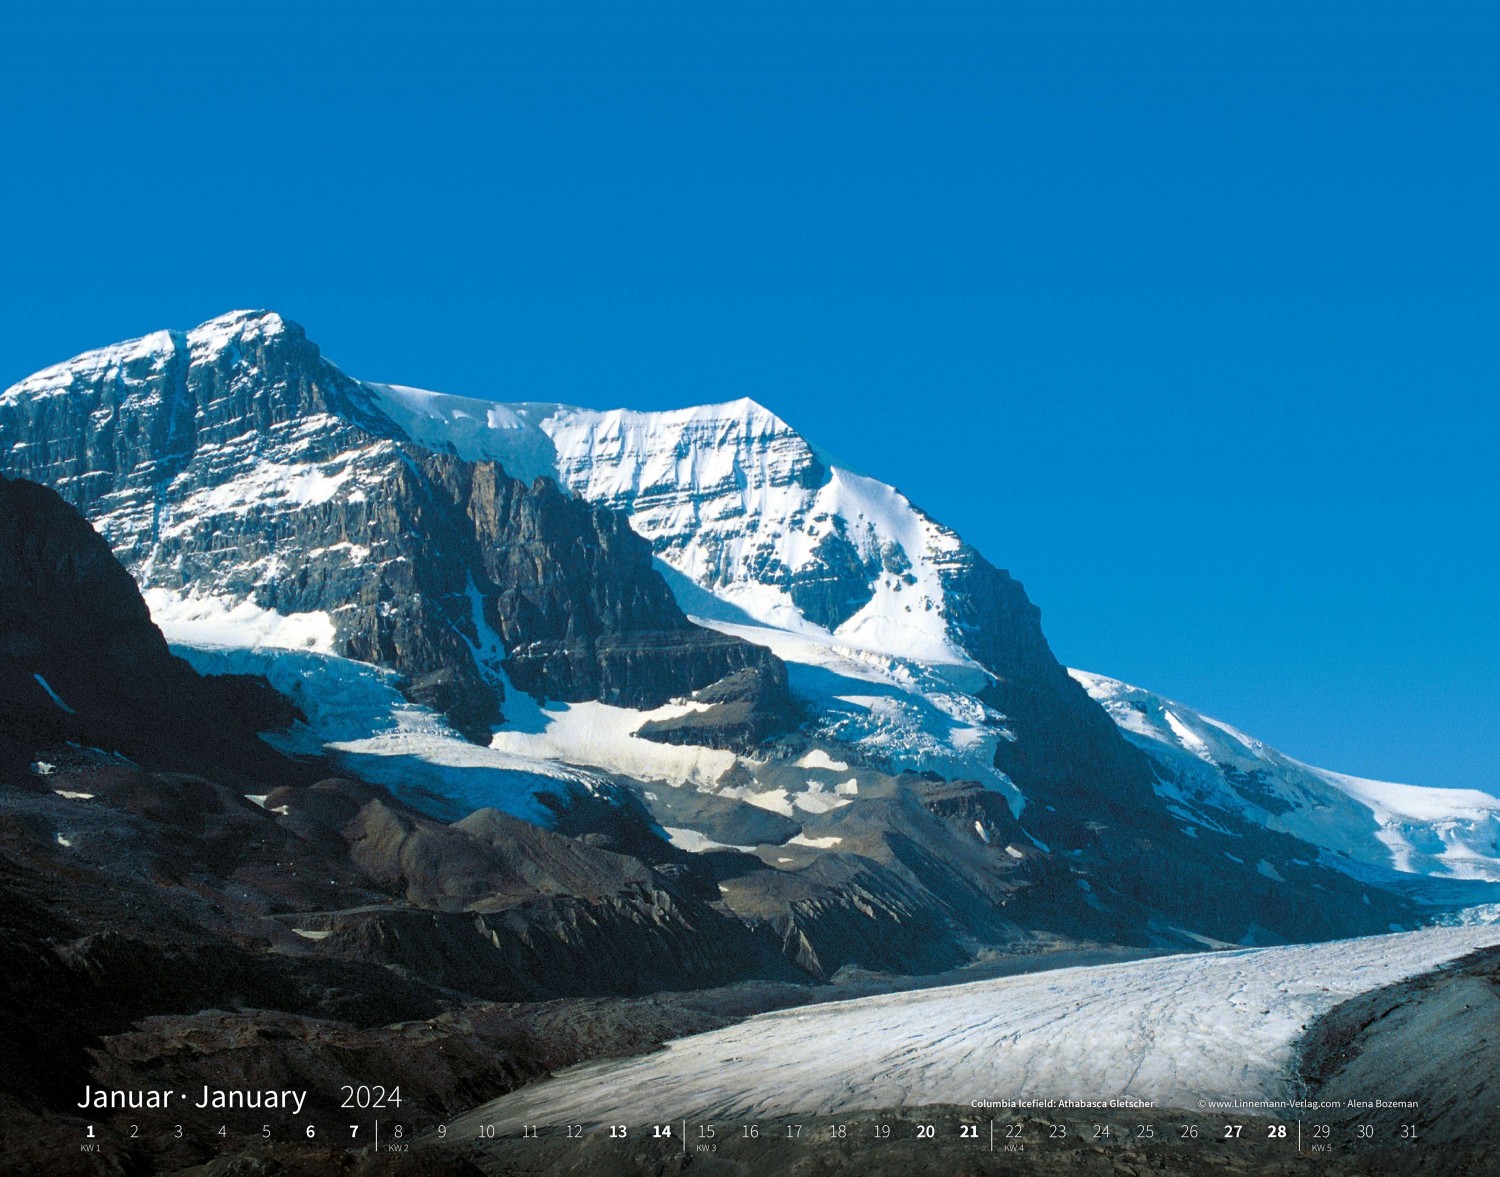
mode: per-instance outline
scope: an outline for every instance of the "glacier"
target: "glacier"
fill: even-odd
[[[491,1123],[502,1136],[529,1124],[650,1123],[669,1107],[678,1119],[750,1122],[760,1118],[819,1115],[1008,1099],[1140,1099],[1164,1108],[1197,1108],[1200,1100],[1292,1100],[1305,1094],[1293,1067],[1295,1042],[1313,1020],[1347,998],[1420,974],[1477,949],[1500,944],[1500,926],[1492,922],[1318,944],[1213,952],[1063,969],[796,1008],[760,1015],[727,1028],[674,1041],[657,1053],[631,1060],[587,1064],[477,1108],[450,1126],[462,1138]]]

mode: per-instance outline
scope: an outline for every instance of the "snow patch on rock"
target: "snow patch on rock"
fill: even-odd
[[[237,600],[225,595],[185,595],[166,588],[148,588],[142,593],[153,619],[170,643],[204,647],[285,648],[332,654],[336,631],[329,613],[317,611],[285,615],[261,607],[249,600]]]

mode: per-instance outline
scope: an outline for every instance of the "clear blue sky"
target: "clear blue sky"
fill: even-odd
[[[484,18],[426,5],[418,27],[373,4],[322,17],[274,4],[104,17],[70,6],[42,29],[9,12],[0,45],[1,384],[91,346],[247,305],[280,309],[355,375],[500,398],[657,407],[751,395],[854,465],[893,482],[1026,582],[1063,660],[1143,684],[1225,718],[1302,758],[1363,775],[1500,790],[1500,562],[1496,541],[1500,350],[1500,55],[1495,5],[1192,3],[990,5],[897,14],[878,5],[693,4],[624,16],[578,4],[497,6]]]

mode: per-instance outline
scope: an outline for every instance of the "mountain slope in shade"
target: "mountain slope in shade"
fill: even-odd
[[[1106,710],[1130,739],[1159,765],[1159,790],[1185,822],[1211,826],[1224,811],[1272,829],[1283,831],[1329,851],[1329,860],[1442,877],[1500,882],[1500,798],[1474,790],[1428,788],[1358,778],[1303,764],[1228,725],[1144,689],[1077,669],[1071,673]]]
[[[51,489],[0,476],[0,781],[30,777],[29,765],[39,752],[59,761],[96,745],[154,767],[193,772],[220,765],[229,779],[263,786],[309,780],[309,770],[276,754],[256,736],[257,730],[289,727],[297,711],[262,679],[248,674],[202,677],[173,654],[152,620],[134,582],[86,521]]]

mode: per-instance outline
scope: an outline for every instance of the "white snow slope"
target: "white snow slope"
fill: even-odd
[[[1226,810],[1266,827],[1288,833],[1329,851],[1324,861],[1353,870],[1360,864],[1408,873],[1460,879],[1500,881],[1500,798],[1474,790],[1430,788],[1362,779],[1306,765],[1224,723],[1143,689],[1096,674],[1075,670],[1069,672],[1108,712],[1124,733],[1158,763],[1161,779],[1157,789],[1171,801],[1186,825],[1214,825],[1210,809]]]
[[[661,560],[761,624],[799,632],[829,633],[799,612],[784,585],[785,578],[815,563],[818,544],[838,532],[865,558],[888,569],[909,566],[908,579],[889,570],[875,582],[873,598],[833,631],[843,645],[918,662],[974,665],[949,632],[939,568],[963,546],[958,536],[921,513],[895,488],[825,461],[806,440],[773,413],[749,399],[666,412],[598,411],[561,407],[538,423],[556,445],[559,482],[582,497],[628,511],[634,529],[651,542]],[[826,483],[810,487],[822,467],[829,471]]]
[[[1166,1107],[1197,1107],[1200,1099],[1283,1100],[1303,1094],[1293,1068],[1295,1040],[1312,1020],[1351,996],[1419,974],[1477,948],[1500,943],[1500,924],[1477,927],[1445,928],[1330,943],[1197,954],[1053,971],[775,1012],[714,1032],[678,1040],[660,1052],[632,1060],[589,1064],[475,1110],[456,1122],[461,1134],[488,1123],[507,1134],[523,1123],[647,1123],[667,1114],[692,1119],[743,1120],[1019,1098],[1135,1098]]]
[[[538,825],[552,826],[555,814],[539,798],[599,791],[604,782],[592,773],[553,760],[495,748],[481,748],[460,737],[435,711],[406,701],[397,689],[395,672],[324,652],[316,640],[329,627],[324,614],[280,615],[245,602],[233,605],[222,598],[185,598],[161,589],[146,593],[154,620],[177,654],[203,674],[262,674],[307,716],[288,733],[262,737],[291,753],[326,753],[354,774],[387,787],[423,808],[456,819],[482,807],[495,807]]]

